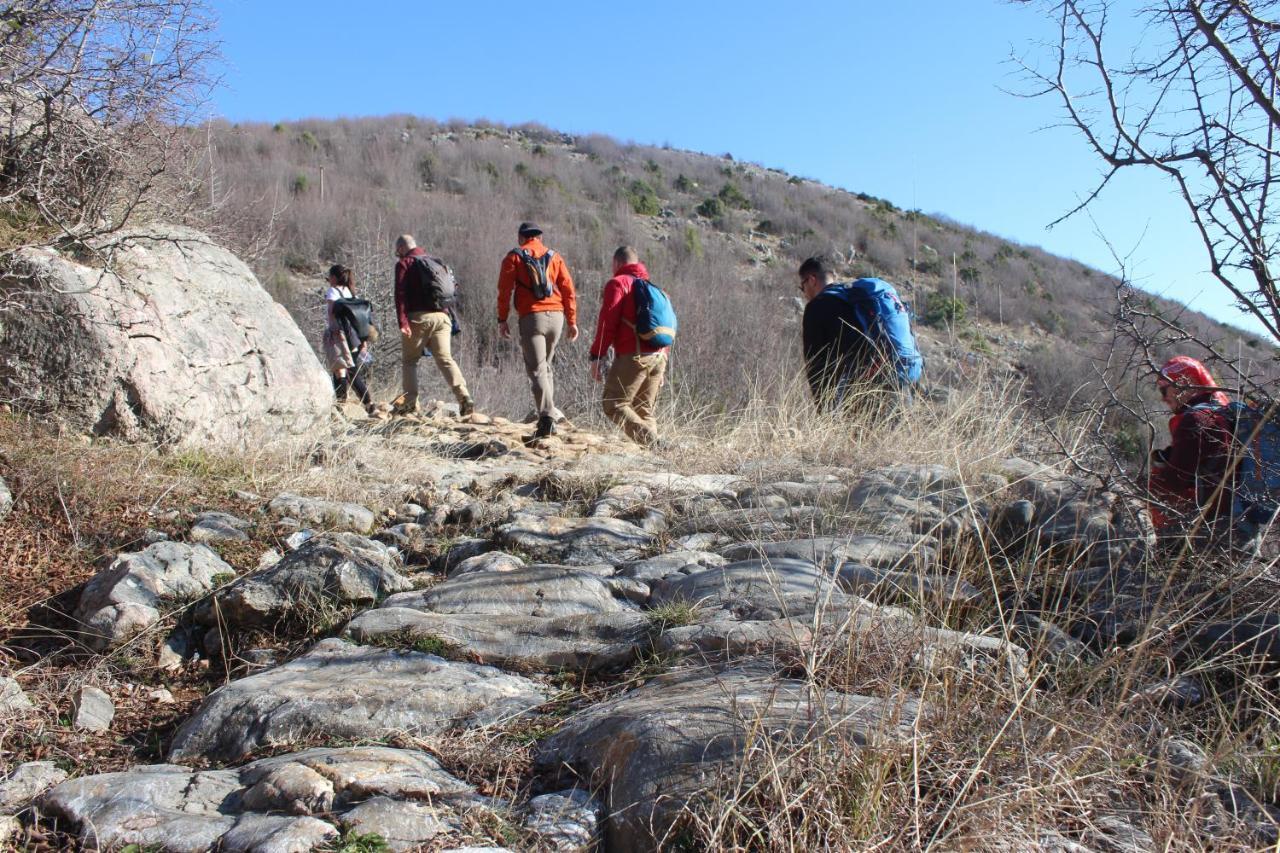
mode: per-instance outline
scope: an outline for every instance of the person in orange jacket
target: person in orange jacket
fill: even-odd
[[[503,339],[511,338],[507,320],[513,297],[518,318],[518,327],[526,371],[529,377],[537,415],[536,438],[554,434],[556,422],[564,419],[563,413],[555,406],[552,364],[558,342],[567,325],[568,341],[575,341],[578,336],[576,296],[572,279],[563,257],[545,246],[541,240],[542,230],[532,222],[522,222],[518,229],[519,245],[504,256],[499,274],[497,307],[499,332]]]

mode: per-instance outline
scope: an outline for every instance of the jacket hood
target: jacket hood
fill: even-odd
[[[642,262],[636,262],[622,266],[616,271],[615,276],[620,276],[625,275],[648,280],[648,270]]]

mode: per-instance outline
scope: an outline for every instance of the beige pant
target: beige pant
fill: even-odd
[[[410,334],[401,336],[402,352],[402,382],[404,393],[404,405],[408,408],[416,407],[418,397],[417,365],[425,347],[429,349],[441,374],[459,403],[470,398],[464,378],[451,353],[451,337],[452,321],[446,312],[416,312],[409,314]]]
[[[524,362],[530,382],[535,406],[539,415],[556,415],[552,363],[557,345],[563,330],[564,316],[562,312],[533,312],[520,317],[518,323]]]
[[[652,444],[657,440],[656,425],[653,417],[659,391],[663,383],[667,359],[665,352],[642,355],[638,353],[616,357],[606,377],[603,396],[603,410],[605,415],[622,429],[631,440],[644,445]]]

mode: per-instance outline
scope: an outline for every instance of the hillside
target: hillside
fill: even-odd
[[[776,400],[797,367],[795,269],[810,253],[829,253],[854,274],[877,274],[898,284],[924,328],[931,381],[944,385],[968,382],[974,365],[990,361],[997,375],[1025,376],[1057,412],[1110,347],[1115,280],[1093,269],[952,221],[724,156],[622,144],[602,136],[570,137],[538,126],[448,125],[406,117],[211,126],[206,147],[216,230],[252,262],[261,279],[310,334],[319,328],[318,274],[332,262],[348,263],[384,304],[388,301],[393,236],[408,230],[455,267],[465,287],[463,365],[494,372],[484,405],[514,415],[505,390],[520,380],[507,374],[519,359],[496,340],[492,322],[497,263],[514,242],[515,223],[530,218],[547,229],[547,242],[567,257],[583,294],[584,316],[592,319],[613,247],[631,242],[677,300],[684,330],[671,376],[676,398],[701,408],[735,408],[753,394]],[[1143,298],[1143,307],[1180,323],[1200,339],[1265,363],[1270,345],[1157,296]],[[565,349],[565,391],[573,402],[589,410],[593,392],[582,383],[583,347]],[[387,384],[395,384],[394,341],[387,341],[382,362]]]

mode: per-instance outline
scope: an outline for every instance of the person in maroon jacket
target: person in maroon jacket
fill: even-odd
[[[396,411],[402,414],[416,412],[418,401],[417,365],[425,349],[430,351],[440,372],[456,398],[462,417],[474,412],[474,405],[462,373],[451,353],[452,318],[446,305],[437,305],[414,268],[414,258],[427,254],[416,243],[413,236],[406,234],[397,239],[395,250],[398,259],[395,268],[395,304],[402,345],[402,376],[403,394],[396,404]]]
[[[648,447],[659,443],[654,416],[658,394],[664,380],[668,349],[651,347],[639,340],[635,332],[636,308],[631,291],[636,278],[648,280],[648,272],[633,248],[623,245],[613,256],[613,276],[605,285],[594,339],[590,351],[592,378],[597,382],[604,381],[603,412],[633,441]],[[614,358],[606,377],[601,363],[612,347]]]
[[[1160,507],[1152,506],[1153,521],[1158,530],[1166,534],[1179,532],[1181,520],[1202,515],[1212,528],[1219,522],[1229,523],[1233,493],[1232,484],[1224,481],[1230,466],[1233,439],[1231,427],[1222,411],[1229,403],[1227,395],[1219,389],[1207,368],[1196,359],[1186,356],[1175,356],[1167,361],[1157,376],[1157,385],[1163,401],[1173,414],[1169,420],[1170,446],[1152,452],[1150,488],[1153,497],[1172,512],[1167,513]]]

